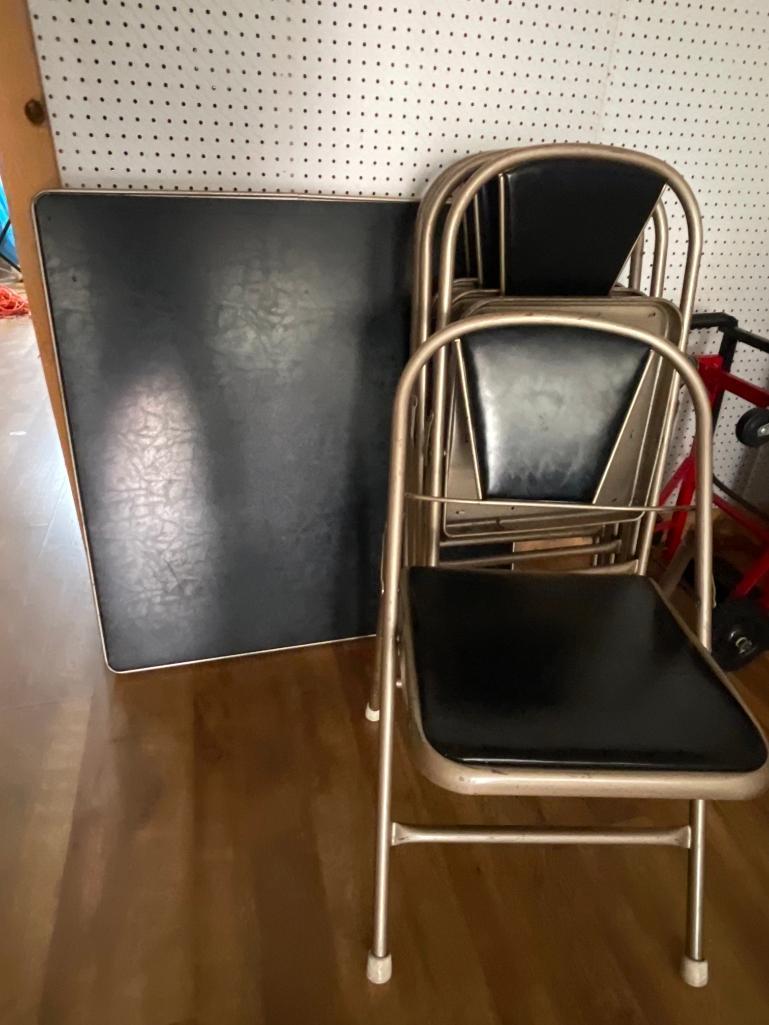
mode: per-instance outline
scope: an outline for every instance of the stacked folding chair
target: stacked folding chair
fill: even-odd
[[[436,180],[421,203],[417,232],[412,342],[418,348],[434,329],[484,311],[557,312],[596,317],[656,332],[685,349],[699,257],[699,224],[688,187],[672,169],[650,157],[610,147],[558,145],[475,156],[453,165]],[[466,495],[469,504],[428,512],[421,542],[429,547],[431,560],[508,565],[538,559],[530,542],[540,538],[562,538],[552,557],[576,538],[588,538],[594,565],[640,562],[643,571],[649,556],[654,516],[625,518],[616,512],[610,520],[537,514],[500,508],[496,517],[479,519],[473,507],[485,482],[491,497],[500,487],[504,456],[484,433],[494,429],[494,390],[508,386],[500,367],[489,356],[481,367],[460,344],[439,361],[433,381],[423,380],[415,412],[418,470],[427,472],[434,494],[445,474],[452,492]],[[604,461],[604,471],[593,499],[595,504],[653,502],[661,480],[673,417],[672,371],[652,357],[639,375],[637,365],[624,368],[633,395],[619,424],[607,406],[603,448],[588,455]],[[661,196],[666,186],[683,204],[689,230],[688,259],[679,306],[662,299],[668,240],[667,221]],[[569,410],[533,409],[541,433],[569,429],[568,417],[576,414],[574,403]],[[644,230],[651,219],[655,237],[649,295],[640,293]],[[452,271],[450,291],[443,297],[435,291],[435,251],[442,278],[457,248],[462,256],[459,277]],[[446,237],[446,210],[459,203],[467,203],[457,240]],[[616,282],[630,256],[629,288]],[[600,368],[585,363],[583,372],[600,381]],[[467,545],[487,551],[483,557]]]
[[[421,204],[417,224],[411,358],[401,379],[394,408],[376,679],[366,716],[380,722],[374,938],[367,968],[370,980],[384,983],[391,971],[387,924],[391,847],[416,842],[664,844],[689,850],[687,940],[681,969],[687,982],[703,986],[708,975],[701,942],[705,799],[750,797],[768,784],[766,742],[709,654],[711,601],[711,429],[707,393],[685,353],[701,250],[701,225],[695,197],[679,174],[656,158],[608,146],[558,145],[480,154],[451,166],[433,183]],[[542,830],[400,823],[390,810],[395,702],[398,686],[403,690],[409,752],[426,777],[460,794],[604,797],[682,797],[690,800],[690,824],[669,829]],[[697,424],[697,632],[691,635],[645,574],[680,380],[692,396]],[[679,304],[662,299],[668,239],[663,199],[681,203],[689,234]],[[655,232],[649,292],[642,293],[644,231],[651,220]],[[628,262],[628,285],[617,283]]]

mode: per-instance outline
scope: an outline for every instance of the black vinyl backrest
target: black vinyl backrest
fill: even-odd
[[[505,290],[508,295],[597,296],[608,294],[660,196],[666,181],[657,173],[638,166],[597,158],[554,158],[530,162],[505,174],[506,235]],[[498,212],[496,220],[490,219],[483,229],[487,240],[498,238]],[[494,248],[488,240],[484,248]]]
[[[484,288],[502,288],[500,260],[500,185],[497,178],[485,184],[478,192],[478,220],[481,227],[481,283]]]
[[[482,497],[489,499],[517,499],[590,502],[594,496],[643,371],[650,350],[642,344],[606,331],[569,327],[524,325],[483,331],[462,337],[461,350],[466,376],[470,422],[477,453]]]

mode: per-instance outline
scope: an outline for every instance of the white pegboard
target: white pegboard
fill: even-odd
[[[696,194],[703,215],[704,243],[696,309],[732,313],[746,329],[769,335],[769,169],[769,4],[764,0],[745,0],[741,3],[718,4],[689,0],[638,0],[621,4],[599,141],[650,152],[668,161],[684,175]],[[754,456],[737,441],[733,428],[748,404],[730,395],[723,402],[714,444],[715,475],[739,489],[745,482]],[[671,202],[671,247],[667,294],[677,298],[684,257],[685,224]],[[763,386],[769,384],[769,356],[739,345],[733,372]],[[671,451],[671,465],[675,465],[691,446],[692,418],[684,411]],[[719,346],[717,332],[702,332],[692,336],[692,353],[715,352]]]
[[[689,179],[701,203],[705,225],[705,247],[697,308],[730,312],[748,329],[769,333],[769,171],[769,4],[762,0],[721,5],[693,0],[604,0],[561,2],[538,0],[428,0],[390,4],[344,0],[209,0],[205,3],[142,3],[131,0],[28,0],[63,182],[68,187],[290,192],[415,198],[442,167],[470,151],[546,141],[602,141],[647,151],[668,160]],[[744,454],[728,425],[737,417],[728,402],[716,440],[716,473],[735,482]],[[734,368],[762,385],[769,379],[769,358],[745,353]],[[672,219],[670,295],[680,277],[683,250],[680,220]],[[679,432],[674,457],[686,447],[686,428]]]
[[[465,153],[517,141],[594,139],[598,130],[619,0],[563,5],[534,2],[469,2],[465,0],[389,3],[331,0],[209,0],[205,3],[134,3],[112,0],[31,0],[30,7],[63,179],[67,186],[273,191],[416,197],[441,167]]]

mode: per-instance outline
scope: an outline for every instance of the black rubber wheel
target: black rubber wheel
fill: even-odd
[[[714,658],[723,669],[728,671],[737,670],[750,662],[769,646],[769,616],[752,598],[733,598],[725,601],[714,609],[713,618],[713,637],[712,650]]]
[[[769,441],[769,409],[754,407],[743,414],[736,426],[736,435],[739,441],[748,447],[757,448]]]

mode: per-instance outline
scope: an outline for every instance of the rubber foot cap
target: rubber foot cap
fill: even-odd
[[[365,715],[366,719],[371,722],[378,722],[380,718],[380,711],[377,709],[372,709],[368,703],[366,704]]]
[[[704,987],[708,981],[708,964],[707,960],[696,960],[684,955],[681,962],[681,974],[683,979],[688,985],[698,988]]]
[[[375,984],[382,984],[386,983],[390,980],[392,973],[392,958],[390,954],[380,957],[374,955],[373,953],[369,952],[367,962],[367,977],[369,981]]]

